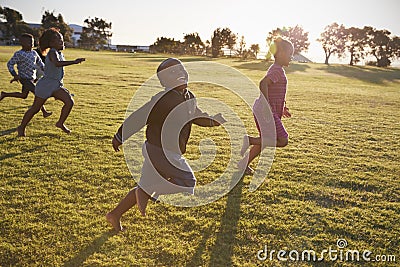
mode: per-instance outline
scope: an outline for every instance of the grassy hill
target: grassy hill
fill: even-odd
[[[396,266],[394,262],[344,261],[346,250],[352,250],[371,251],[370,259],[375,261],[377,255],[396,256],[397,264],[400,260],[400,169],[399,164],[400,138],[400,70],[315,64],[293,64],[287,70],[289,85],[287,102],[294,117],[283,121],[290,135],[289,146],[276,150],[274,161],[263,185],[256,192],[249,192],[250,177],[243,178],[229,194],[210,204],[191,208],[176,207],[162,203],[149,205],[147,218],[140,217],[137,209],[132,209],[122,219],[127,231],[117,234],[113,233],[103,217],[135,184],[127,167],[123,153],[112,152],[111,138],[124,118],[126,109],[136,90],[153,75],[157,66],[167,56],[104,52],[95,52],[69,49],[64,52],[67,59],[86,57],[87,61],[83,64],[66,67],[65,85],[75,96],[75,106],[66,123],[74,132],[68,136],[54,126],[62,105],[51,98],[45,105],[54,114],[45,120],[40,113],[27,125],[27,138],[17,138],[15,130],[33,99],[32,94],[26,100],[7,98],[0,102],[0,266],[290,266],[351,266],[355,265]],[[218,149],[216,160],[206,169],[195,174],[200,185],[215,180],[224,170],[229,154],[223,149],[229,142],[227,134],[221,129],[209,130],[194,126],[187,155],[188,159],[197,159],[199,154],[198,143],[205,138],[214,138]],[[222,88],[209,85],[192,89],[197,96],[217,98],[236,109],[251,135],[257,133],[251,112],[236,95]],[[234,59],[218,59],[217,62],[236,68],[256,83],[262,78],[268,66],[263,61],[241,61]],[[292,261],[287,257],[290,251],[315,250],[318,257],[331,247],[343,255],[343,260],[317,262],[303,261]],[[5,66],[6,62],[19,47],[0,47],[0,88],[4,91],[20,91],[20,85],[8,83],[11,78]],[[257,252],[268,247],[267,260],[257,260]],[[277,252],[285,249],[287,261],[278,261]],[[337,245],[337,239],[345,239],[348,245],[340,250]],[[182,57],[185,62],[210,59],[192,57]],[[273,249],[272,260],[268,259]]]

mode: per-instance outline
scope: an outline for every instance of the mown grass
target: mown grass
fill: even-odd
[[[84,64],[66,67],[65,85],[74,94],[76,104],[66,124],[73,130],[72,135],[65,135],[54,126],[62,104],[50,99],[45,106],[55,114],[45,120],[39,113],[27,128],[27,138],[17,138],[14,131],[33,100],[32,96],[25,100],[7,98],[0,102],[0,212],[0,266],[290,266],[343,266],[362,265],[395,266],[397,263],[376,263],[335,261],[315,262],[290,262],[278,261],[275,252],[273,260],[258,261],[256,253],[267,245],[270,250],[314,250],[320,253],[323,249],[336,248],[337,238],[347,239],[347,249],[371,250],[373,254],[394,255],[400,262],[400,190],[399,181],[400,122],[400,71],[396,69],[384,69],[314,64],[294,64],[288,68],[289,88],[287,99],[294,118],[283,121],[290,134],[290,143],[286,148],[277,149],[272,167],[263,185],[255,193],[247,190],[251,178],[243,178],[230,193],[217,201],[204,206],[189,208],[176,207],[164,204],[150,204],[147,218],[141,218],[134,208],[122,218],[128,231],[115,235],[105,221],[104,216],[135,184],[127,168],[123,153],[114,153],[110,143],[112,136],[124,118],[126,108],[136,89],[153,75],[157,66],[167,55],[148,55],[86,51],[70,49],[64,51],[67,59],[86,56],[87,60]],[[187,155],[190,160],[198,158],[198,142],[205,138],[213,138],[218,146],[218,155],[212,165],[196,174],[200,184],[205,184],[217,178],[225,170],[227,157],[227,134],[222,128],[210,130],[194,127]],[[251,112],[237,96],[221,88],[205,85],[193,90],[197,96],[219,98],[234,108],[243,120],[250,134],[256,132]],[[262,61],[240,61],[232,59],[221,59],[216,61],[237,68],[257,84],[268,66]],[[9,84],[10,77],[4,64],[19,47],[0,47],[0,89],[6,91],[20,91],[20,85]],[[183,57],[185,62],[204,60],[196,57]]]

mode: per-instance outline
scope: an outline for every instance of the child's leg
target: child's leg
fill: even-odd
[[[146,209],[148,201],[150,198],[150,197],[142,188],[138,187],[135,193],[136,193],[136,200],[139,210],[140,211],[142,216],[146,216]]]
[[[108,213],[107,213],[106,217],[107,221],[111,224],[116,231],[121,231],[123,230],[122,226],[120,222],[120,219],[125,212],[126,212],[136,204],[136,193],[137,187],[135,187],[135,188],[128,192],[128,193],[113,210]]]
[[[29,91],[18,92],[14,92],[10,93],[4,92],[2,91],[0,95],[0,102],[3,98],[8,97],[10,97],[26,99],[29,93]]]
[[[24,115],[24,116],[19,127],[17,128],[18,134],[18,136],[25,136],[25,129],[27,125],[36,113],[38,113],[45,102],[47,100],[35,96],[35,97],[34,101],[32,105]]]
[[[48,112],[45,107],[44,104],[41,109],[41,110],[43,114],[44,119],[45,118],[50,116],[51,114],[52,116],[52,112]]]
[[[248,166],[261,152],[261,145],[253,145],[250,149],[249,155],[241,159],[238,163],[238,168],[245,171],[246,174],[250,174],[254,171]]]
[[[248,136],[250,146],[251,145],[261,145],[261,137],[254,137]]]
[[[288,142],[288,138],[284,137],[278,137],[277,140],[276,147],[283,147],[287,146]]]
[[[261,138],[259,137],[253,137],[248,135],[244,135],[243,140],[242,147],[240,152],[242,156],[244,155],[247,150],[250,146],[251,145],[261,145]]]
[[[247,165],[249,165],[261,152],[261,145],[253,145],[250,150],[249,155],[249,157]]]
[[[74,104],[74,102],[70,94],[62,88],[61,88],[59,89],[53,93],[53,95],[57,100],[61,100],[64,104],[64,105],[61,111],[60,117],[57,123],[56,122],[56,127],[57,127],[63,130],[64,132],[68,133],[72,132],[63,124],[69,115]]]

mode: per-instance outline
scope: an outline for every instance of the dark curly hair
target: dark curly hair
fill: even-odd
[[[30,39],[34,38],[35,37],[31,34],[27,33],[24,33],[20,35],[19,39],[25,39],[23,38]]]
[[[60,30],[57,28],[53,27],[44,31],[40,37],[39,38],[39,45],[41,50],[44,51],[50,48],[50,43],[52,39],[58,35]]]

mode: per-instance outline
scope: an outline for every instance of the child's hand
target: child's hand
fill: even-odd
[[[112,145],[114,149],[116,152],[120,151],[119,146],[120,146],[123,144],[120,142],[114,137],[112,141]]]
[[[290,118],[291,117],[291,113],[289,112],[289,108],[287,108],[286,105],[283,109],[283,115],[281,115],[285,118]]]
[[[10,83],[13,83],[14,81],[19,82],[20,80],[20,79],[19,75],[15,75],[17,76],[14,76],[12,80],[10,80]]]
[[[75,64],[79,64],[84,61],[85,61],[85,58],[78,58],[75,60]]]
[[[219,124],[220,125],[228,121],[223,117],[224,116],[220,113],[217,114],[213,116],[213,120],[217,121]]]

